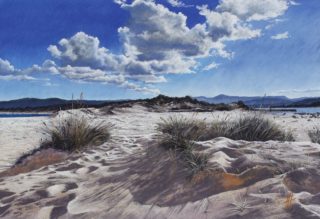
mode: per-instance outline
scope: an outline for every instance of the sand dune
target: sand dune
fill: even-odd
[[[48,120],[44,117],[30,117],[28,118],[4,118],[0,119],[0,148],[1,152],[0,159],[0,170],[10,167],[15,160],[24,153],[25,153],[39,146],[42,136],[41,130],[42,123]]]
[[[182,165],[170,157],[158,144],[155,126],[161,117],[165,118],[173,114],[168,112],[161,113],[147,112],[141,105],[113,111],[114,115],[105,115],[101,110],[93,110],[89,115],[93,122],[108,121],[115,125],[110,141],[96,148],[87,150],[82,154],[72,154],[64,161],[27,173],[0,178],[0,217],[6,218],[204,218],[320,218],[319,184],[320,180],[320,145],[310,143],[307,133],[319,119],[306,116],[295,118],[291,114],[281,115],[266,115],[286,129],[291,129],[296,137],[298,142],[257,142],[235,141],[225,138],[217,138],[209,141],[197,142],[210,156],[210,163],[214,169],[212,173],[191,177]],[[38,130],[44,118],[19,119],[1,120],[1,130],[0,146],[3,171],[23,152],[38,145],[42,137]],[[200,113],[178,113],[190,117],[194,117],[210,120],[216,118],[239,116],[239,110],[228,112]],[[67,112],[61,112],[62,117]]]

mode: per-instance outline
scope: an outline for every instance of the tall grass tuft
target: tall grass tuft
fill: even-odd
[[[48,136],[48,140],[44,143],[47,147],[51,147],[56,149],[68,151],[73,151],[80,150],[87,146],[96,146],[101,144],[105,142],[110,138],[110,134],[111,124],[107,123],[101,123],[91,124],[87,118],[75,115],[71,115],[66,118],[58,121],[59,122],[54,122],[50,125],[44,124],[45,125],[43,129],[44,133]]]
[[[193,175],[206,170],[208,166],[209,157],[203,153],[199,153],[195,152],[195,145],[194,141],[200,140],[205,132],[208,125],[203,121],[192,118],[187,118],[180,116],[172,116],[167,119],[162,119],[162,122],[158,123],[157,130],[162,133],[161,138],[160,144],[166,149],[175,151],[175,154],[179,155],[174,157],[183,162],[185,166],[190,172]]]
[[[320,129],[319,127],[315,127],[314,129],[309,131],[308,134],[310,138],[313,143],[317,143],[320,144]]]
[[[292,135],[289,134],[280,129],[279,126],[270,120],[265,118],[260,114],[256,114],[254,115],[249,115],[242,117],[237,121],[233,125],[230,130],[231,138],[236,140],[259,141],[277,140],[280,141],[292,140]]]
[[[246,115],[234,120],[226,119],[222,121],[215,121],[210,124],[203,121],[192,118],[187,118],[180,116],[169,117],[168,119],[164,119],[158,124],[157,129],[161,134],[160,144],[168,150],[173,150],[180,155],[175,158],[182,160],[191,173],[194,175],[200,172],[210,170],[209,163],[209,159],[208,155],[204,153],[200,153],[196,151],[196,141],[209,140],[218,137],[225,137],[236,140],[257,141],[266,141],[270,140],[287,141],[292,141],[294,139],[291,133],[281,130],[277,124],[259,114],[252,115]]]
[[[293,141],[294,138],[291,132],[286,132],[281,129],[277,124],[270,120],[264,117],[260,114],[256,114],[252,115],[246,115],[232,121],[221,121],[212,123],[210,128],[207,134],[207,139],[218,137],[226,137],[235,140],[258,141],[266,141],[270,140],[285,141]]]
[[[200,172],[203,172],[209,170],[208,165],[209,167],[209,155],[204,153],[196,152],[188,150],[188,151],[185,152],[183,158],[185,162],[185,166],[189,169],[192,175],[194,175]]]
[[[192,141],[199,140],[205,132],[207,126],[205,122],[201,120],[194,119],[190,119],[180,116],[172,116],[167,119],[162,119],[162,121],[157,124],[157,130],[162,133],[161,145],[169,149],[180,149],[182,150],[189,149],[193,146]]]

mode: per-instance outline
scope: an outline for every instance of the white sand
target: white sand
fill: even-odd
[[[30,117],[26,118],[0,118],[0,170],[9,167],[18,157],[27,152],[33,149],[38,147],[42,137],[41,129],[43,122],[47,122],[49,118],[43,117]]]
[[[136,200],[135,187],[130,184],[141,176],[133,174],[128,178],[119,178],[126,172],[125,165],[129,162],[131,157],[142,157],[145,153],[149,143],[155,140],[155,127],[160,118],[166,118],[174,113],[153,113],[147,112],[141,107],[137,106],[130,109],[117,110],[115,115],[101,116],[99,110],[92,110],[97,113],[90,115],[92,122],[99,121],[106,121],[115,124],[111,141],[83,154],[82,157],[28,173],[6,178],[0,182],[1,189],[15,193],[14,198],[10,205],[1,200],[0,207],[9,207],[8,213],[3,218],[48,218],[52,214],[62,212],[62,218],[186,218],[237,218],[242,214],[246,218],[291,218],[289,212],[284,209],[286,198],[290,193],[283,183],[285,174],[259,181],[252,185],[247,187],[208,196],[200,200],[172,206],[160,206],[147,203],[141,203]],[[311,143],[306,132],[320,122],[319,118],[295,115],[299,118],[293,118],[293,114],[288,114],[266,115],[287,130],[292,130],[298,142],[293,143],[267,142],[252,142],[234,141],[224,138],[219,138],[205,142],[200,142],[212,156],[210,162],[215,162],[223,169],[229,168],[234,158],[226,153],[226,149],[230,150],[235,148],[244,149],[243,156],[246,162],[261,163],[292,164],[301,168],[317,167],[319,163],[315,156],[309,159],[308,154],[320,152],[320,145]],[[39,145],[42,135],[39,129],[45,118],[0,119],[0,144],[2,168],[14,161],[20,154]],[[195,113],[178,113],[188,117],[195,117],[208,120],[240,116],[240,110],[231,112]],[[301,208],[316,215],[320,216],[320,203],[304,204],[297,199],[304,194],[308,200],[314,196],[307,192],[293,194],[294,201]],[[249,208],[241,212],[235,209],[244,202],[244,198]],[[72,164],[77,164],[81,167],[68,170],[60,170]],[[43,191],[47,192],[49,196],[40,197]],[[15,216],[15,211],[21,216]],[[159,198],[160,193],[154,198]],[[114,180],[109,179],[114,176]],[[65,112],[60,115],[64,116]]]
[[[39,147],[41,141],[44,137],[41,131],[44,122],[48,123],[49,119],[45,117],[33,117],[29,118],[0,118],[0,171],[10,166],[18,157],[34,148]],[[136,105],[135,107],[118,111],[117,115],[105,116],[91,116],[97,120],[105,120],[109,121],[117,127],[114,131],[114,137],[118,136],[122,138],[126,138],[124,141],[130,145],[130,137],[137,135],[143,135],[146,137],[155,134],[154,126],[162,120],[159,118],[166,118],[172,115],[184,115],[188,117],[193,117],[208,120],[221,119],[238,117],[246,113],[244,113],[237,110],[228,112],[227,111],[223,112],[218,111],[210,113],[154,113],[150,112],[146,113],[144,108]],[[294,134],[296,141],[304,142],[309,140],[307,132],[319,124],[320,127],[320,118],[312,118],[308,115],[295,115],[292,113],[281,114],[283,113],[271,114],[267,113],[266,116],[277,123],[286,130],[291,130]],[[93,110],[97,112],[99,110]]]

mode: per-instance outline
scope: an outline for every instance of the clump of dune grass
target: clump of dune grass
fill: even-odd
[[[202,120],[198,120],[193,118],[188,118],[180,116],[172,116],[167,119],[162,119],[162,121],[157,124],[157,130],[162,133],[160,145],[169,150],[173,150],[177,156],[174,156],[178,159],[183,162],[185,166],[189,169],[192,175],[205,170],[208,166],[208,161],[209,159],[207,155],[203,153],[199,153],[195,152],[195,145],[194,141],[200,140],[205,132],[208,125]]]
[[[45,124],[43,129],[44,133],[49,137],[44,143],[47,147],[51,147],[57,149],[67,151],[75,151],[80,150],[87,146],[95,146],[100,145],[105,142],[110,138],[110,130],[112,125],[108,123],[92,123],[88,118],[81,116],[73,115],[69,115],[67,118],[61,119],[49,125]]]
[[[190,151],[190,150],[185,152],[183,158],[185,162],[185,166],[189,169],[192,175],[194,175],[200,172],[208,170],[209,158],[208,154],[198,152]]]
[[[177,158],[183,161],[193,175],[202,171],[209,170],[209,159],[207,155],[203,153],[196,152],[196,141],[209,140],[218,137],[226,137],[235,140],[258,141],[266,141],[270,140],[285,141],[293,141],[294,139],[291,133],[283,131],[277,124],[260,114],[254,114],[252,115],[245,115],[233,120],[227,119],[220,121],[215,121],[209,124],[203,121],[192,118],[187,118],[180,116],[175,116],[164,119],[158,124],[157,129],[161,133],[160,138],[160,145],[167,149],[178,151],[179,155]]]
[[[234,123],[231,123],[233,122],[226,120],[222,120],[224,121],[214,121],[209,124],[207,129],[205,133],[202,136],[202,140],[208,140],[213,139],[219,137],[229,137],[230,139],[230,131]]]
[[[253,115],[249,115],[242,117],[238,120],[234,122],[234,123],[231,127],[230,132],[231,138],[236,140],[259,141],[263,141],[274,140],[283,141],[292,140],[292,135],[280,129],[280,128],[277,124],[266,118],[265,118],[260,114]]]
[[[309,131],[308,134],[310,138],[313,143],[317,143],[320,144],[320,129],[319,127],[315,127],[314,129]]]
[[[167,119],[162,119],[162,121],[157,124],[157,130],[162,133],[161,141],[161,145],[169,149],[179,149],[183,150],[190,149],[193,145],[192,141],[199,140],[205,132],[206,128],[206,124],[203,120],[199,120],[191,118],[191,119],[180,116],[172,116]]]
[[[235,140],[258,141],[266,141],[270,140],[285,141],[293,141],[294,139],[292,133],[283,131],[277,124],[260,114],[254,114],[252,115],[246,115],[232,121],[226,120],[225,121],[213,122],[206,136],[208,139],[218,137],[226,137]]]

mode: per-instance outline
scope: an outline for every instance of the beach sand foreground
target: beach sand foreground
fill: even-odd
[[[320,218],[319,184],[320,178],[319,164],[320,145],[309,142],[307,131],[319,123],[319,118],[311,118],[307,115],[302,116],[290,114],[265,115],[287,130],[292,130],[297,142],[257,142],[235,141],[225,138],[219,138],[199,143],[210,156],[210,162],[215,165],[220,172],[213,176],[201,176],[187,181],[188,176],[179,163],[172,162],[166,152],[157,146],[157,134],[155,127],[160,120],[176,113],[162,113],[148,112],[142,107],[135,107],[115,110],[113,115],[108,115],[94,108],[89,116],[93,122],[106,121],[115,125],[110,141],[98,147],[86,150],[82,155],[72,154],[65,161],[22,174],[0,178],[0,217],[6,218],[204,218]],[[0,119],[0,129],[1,169],[5,170],[23,153],[38,146],[44,136],[39,130],[43,122],[48,122],[49,118]],[[236,110],[228,112],[198,113],[178,113],[188,117],[196,117],[209,121],[215,118],[238,117],[241,111]],[[64,117],[67,112],[61,112],[60,117]]]

